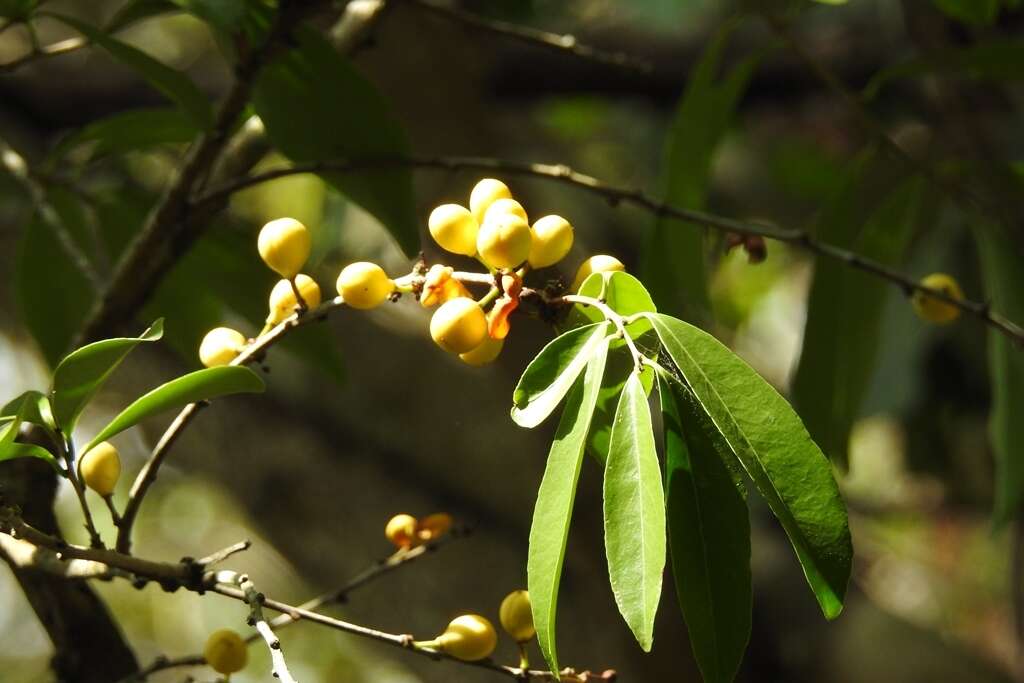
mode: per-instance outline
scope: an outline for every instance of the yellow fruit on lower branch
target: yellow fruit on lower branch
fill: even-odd
[[[80,477],[87,487],[104,497],[112,494],[120,475],[121,465],[117,449],[108,442],[104,441],[87,451],[81,458],[78,465]]]
[[[484,215],[484,223],[503,214],[512,214],[520,217],[525,221],[529,221],[526,211],[518,201],[510,198],[502,198],[496,200],[489,206]]]
[[[497,215],[492,214],[491,218],[485,221],[478,232],[477,249],[480,257],[490,267],[502,269],[513,268],[526,261],[530,253],[532,237],[528,223],[520,216],[509,212]]]
[[[453,253],[472,256],[476,253],[476,239],[479,226],[477,221],[469,210],[459,204],[445,204],[435,208],[431,213],[428,220],[428,226],[430,233],[436,242],[444,249]]]
[[[487,209],[497,200],[506,198],[510,199],[512,195],[508,187],[502,182],[495,179],[487,178],[479,181],[471,191],[469,206],[471,212],[478,223],[482,224]]]
[[[310,255],[311,243],[309,232],[301,222],[292,218],[281,218],[268,223],[261,229],[258,239],[258,249],[261,257],[268,266],[285,278],[293,278],[302,268]]]
[[[919,317],[926,321],[938,324],[947,324],[957,319],[960,314],[960,309],[953,305],[919,290],[914,292],[911,299],[912,306]],[[924,287],[942,292],[958,301],[963,299],[963,293],[957,281],[949,275],[942,273],[934,273],[922,279],[920,283]]]
[[[594,255],[587,259],[579,268],[577,272],[572,286],[570,291],[577,292],[589,275],[600,272],[607,272],[624,271],[625,267],[617,258],[607,255]]]
[[[208,665],[220,674],[228,675],[242,670],[247,663],[248,649],[245,640],[235,632],[229,629],[222,629],[214,632],[209,636],[203,650],[203,655]]]
[[[290,280],[285,279],[278,282],[272,290],[269,299],[269,307],[270,311],[267,322],[273,325],[280,323],[294,313],[298,307],[298,302]],[[317,283],[310,276],[300,273],[294,277],[295,285],[299,291],[307,308],[312,309],[318,307],[321,302],[321,292]]]
[[[398,548],[406,548],[412,545],[416,538],[418,523],[416,518],[407,514],[398,514],[391,518],[388,522],[385,529],[385,537]]]
[[[485,314],[475,300],[468,298],[457,298],[446,302],[438,308],[431,319],[430,328],[431,337],[442,348],[452,353],[460,354],[473,350],[482,343],[487,335],[487,323]]]
[[[371,309],[381,304],[394,290],[395,286],[393,282],[379,265],[368,262],[358,262],[346,266],[341,272],[337,280],[337,291],[346,304],[354,308],[364,310]]]
[[[235,359],[247,344],[246,336],[235,330],[225,327],[218,327],[207,333],[200,344],[199,353],[200,360],[205,367],[212,367],[226,365]]]
[[[504,338],[496,339],[487,336],[482,343],[475,348],[467,352],[460,354],[460,359],[467,364],[473,366],[481,366],[486,365],[494,361],[500,353],[504,344]]]
[[[537,220],[532,227],[532,240],[528,260],[532,268],[543,268],[559,262],[567,255],[573,245],[574,232],[570,222],[558,215],[548,215]]]
[[[533,621],[530,599],[527,590],[517,590],[507,595],[501,604],[499,611],[499,617],[502,627],[518,642],[524,642],[530,640],[536,633]]]
[[[494,651],[497,641],[497,635],[491,623],[484,617],[477,615],[462,615],[451,621],[443,634],[436,639],[436,648],[457,658],[466,661],[477,661],[489,657]]]

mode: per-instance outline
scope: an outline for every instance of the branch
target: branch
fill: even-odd
[[[250,608],[249,624],[253,626],[266,643],[271,654],[273,677],[285,683],[298,683],[289,671],[279,639],[275,634],[263,614],[262,606],[266,599],[264,595],[256,590],[255,586],[247,574],[236,575],[234,580]]]
[[[1008,337],[1019,346],[1024,345],[1024,328],[990,309],[989,304],[970,300],[958,300],[941,291],[923,287],[919,281],[877,261],[817,239],[804,230],[781,228],[729,218],[701,211],[677,207],[658,200],[642,191],[609,185],[596,178],[575,171],[564,165],[512,162],[491,158],[467,157],[407,157],[375,159],[322,161],[277,169],[227,182],[213,188],[196,200],[194,206],[197,211],[221,204],[231,194],[260,183],[295,174],[332,172],[355,173],[370,169],[402,167],[448,171],[473,170],[542,178],[576,187],[604,198],[614,205],[629,203],[646,210],[659,217],[669,217],[723,231],[747,235],[757,235],[793,245],[815,254],[832,259],[885,280],[908,296],[919,291],[951,305],[983,322]]]

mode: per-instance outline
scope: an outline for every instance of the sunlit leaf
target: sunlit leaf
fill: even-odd
[[[192,120],[176,109],[135,109],[117,113],[86,125],[61,141],[51,154],[51,161],[58,162],[72,150],[84,144],[92,144],[90,155],[94,158],[112,154],[118,154],[173,143],[187,143],[195,137],[198,131]]]

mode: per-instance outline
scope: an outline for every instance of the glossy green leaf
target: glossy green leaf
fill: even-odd
[[[566,395],[590,359],[602,346],[602,341],[609,333],[609,323],[596,323],[568,331],[548,343],[528,365],[514,390],[513,397],[512,419],[519,425],[526,428],[534,428],[550,415]]]
[[[608,339],[603,337],[597,350],[590,358],[585,374],[575,382],[566,402],[549,454],[543,478],[538,491],[530,532],[527,566],[528,588],[539,647],[551,670],[557,674],[559,668],[556,643],[556,614],[558,593],[577,485],[582,465],[587,434],[603,373],[608,349]]]
[[[52,383],[51,398],[54,419],[64,433],[70,435],[83,409],[122,361],[126,355],[140,343],[157,341],[163,334],[163,319],[158,319],[138,337],[106,339],[91,343],[76,350],[66,356],[55,369]]]
[[[627,381],[621,394],[611,434],[609,450],[604,473],[604,521],[605,543],[611,587],[619,610],[643,650],[649,652],[653,644],[654,622],[661,594],[663,573],[666,557],[666,525],[665,498],[648,400],[638,373],[634,372]]]
[[[760,59],[759,55],[745,59],[723,77],[719,78],[723,52],[738,22],[729,22],[714,38],[689,76],[685,90],[677,106],[666,143],[663,168],[664,200],[671,205],[699,210],[706,203],[714,153],[731,124],[734,112]],[[710,308],[706,276],[704,233],[702,226],[666,217],[657,217],[642,248],[642,276],[662,310],[693,320],[707,318]]]
[[[41,416],[49,411],[44,396],[38,391],[28,391],[5,405],[2,411],[6,419],[0,423],[0,461],[23,457],[36,457],[49,461],[56,466],[54,456],[44,448],[35,445],[15,442],[22,424],[26,422],[38,424],[50,431],[46,419]]]
[[[29,390],[10,401],[0,409],[0,417],[14,416],[21,413],[24,421],[42,426],[49,431],[56,427],[49,399],[44,393],[34,390]]]
[[[743,658],[751,630],[752,598],[750,523],[741,481],[735,478],[726,463],[734,458],[709,418],[683,384],[662,370],[658,376],[665,437],[666,503],[669,545],[677,596],[686,621],[695,658],[705,683],[729,683],[733,681]]]
[[[989,431],[996,463],[994,523],[1000,525],[1019,517],[1024,494],[1024,424],[1021,418],[1024,413],[1024,352],[1003,334],[991,329],[988,333],[989,378],[992,385],[992,405],[989,426]],[[984,277],[986,301],[990,302],[994,310],[1014,321],[1024,321],[1024,271],[1021,267],[1017,243],[999,234],[995,226],[985,223],[975,230]]]
[[[696,327],[662,314],[649,314],[666,351],[687,385],[737,458],[789,536],[805,575],[826,617],[832,619],[841,612],[851,569],[852,546],[846,510],[828,460],[810,437],[799,418],[782,396],[742,360],[712,336]]]
[[[72,150],[82,145],[91,144],[90,156],[94,158],[112,154],[118,154],[168,144],[178,144],[190,142],[199,131],[191,120],[177,109],[136,109],[117,113],[89,124],[62,140],[50,155],[51,162],[58,162]]]
[[[933,0],[934,5],[948,16],[966,24],[974,26],[991,25],[998,15],[1000,7],[1000,0]]]
[[[210,102],[202,92],[185,74],[162,63],[140,50],[119,40],[88,24],[69,16],[48,12],[47,15],[72,27],[92,42],[102,47],[118,62],[133,69],[152,86],[181,108],[195,126],[200,129],[206,130],[212,125],[213,117]]]
[[[86,452],[95,445],[116,435],[150,417],[168,410],[181,408],[191,403],[237,393],[260,393],[266,388],[263,380],[249,368],[241,366],[219,366],[196,371],[170,381],[152,390],[129,405],[96,435],[82,451]]]
[[[635,369],[635,363],[631,352],[625,345],[609,350],[604,376],[592,418],[587,447],[588,452],[597,459],[603,468],[606,463],[612,429],[620,395],[628,379]],[[650,366],[644,366],[640,377],[646,394],[650,395],[654,382],[654,373]],[[653,331],[648,331],[636,342],[638,346],[650,344],[652,340],[655,345],[659,343]]]
[[[606,305],[621,316],[626,317],[643,312],[657,312],[656,307],[649,292],[637,278],[625,272],[594,273],[586,279],[580,288],[578,295],[604,300]],[[605,320],[603,313],[595,307],[576,303],[569,317],[568,325],[573,327]],[[639,319],[627,326],[627,331],[635,340],[651,329],[649,322],[644,319]],[[612,343],[613,349],[623,345],[623,340],[617,340]]]
[[[278,149],[294,161],[305,162],[334,159],[383,159],[409,156],[409,148],[403,127],[391,113],[388,104],[372,85],[353,68],[349,62],[316,33],[305,31],[298,34],[298,45],[265,68],[256,84],[253,105],[265,124],[268,135]],[[410,171],[406,168],[381,168],[346,174],[338,172],[324,173],[322,177],[382,221],[408,256],[416,253],[420,247]]]

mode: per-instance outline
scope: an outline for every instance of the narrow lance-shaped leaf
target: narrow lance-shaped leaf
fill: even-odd
[[[737,479],[726,464],[734,458],[709,419],[683,384],[660,369],[658,377],[665,435],[667,514],[669,545],[677,596],[688,627],[689,636],[696,660],[705,683],[728,683],[732,681],[742,661],[751,630],[752,593],[750,561],[750,526],[742,481]]]
[[[137,424],[147,418],[162,412],[183,407],[188,404],[229,394],[262,392],[265,387],[263,380],[249,368],[238,366],[221,366],[196,371],[175,379],[156,388],[139,398],[127,407],[96,435],[82,451],[84,453],[97,444]]]
[[[828,461],[809,435],[793,409],[771,386],[743,361],[711,335],[682,321],[660,314],[650,314],[650,318],[666,350],[687,385],[737,458],[789,536],[805,575],[826,617],[834,619],[841,611],[851,569],[852,546],[846,510]]]
[[[606,336],[589,360],[585,374],[575,382],[567,400],[558,426],[538,493],[530,532],[527,568],[529,592],[539,647],[552,671],[557,674],[559,669],[556,645],[556,609],[566,545],[588,430],[604,370],[609,341]]]
[[[52,454],[42,447],[32,444],[19,443],[15,441],[18,436],[21,425],[26,422],[39,424],[47,428],[45,419],[41,414],[46,412],[46,408],[41,408],[40,400],[45,401],[45,396],[36,391],[28,391],[6,405],[3,410],[5,420],[0,423],[0,461],[22,457],[35,457],[46,460],[56,467],[56,463]]]
[[[611,434],[604,479],[604,529],[610,581],[618,608],[642,648],[650,652],[653,642],[654,621],[661,594],[663,572],[666,558],[665,499],[647,397],[638,373],[634,372],[627,381],[621,394]]]
[[[70,435],[82,411],[95,394],[130,351],[142,342],[154,342],[163,336],[163,319],[158,319],[137,338],[115,338],[94,342],[72,352],[59,363],[54,373],[51,392],[52,409],[56,423],[66,434]]]

